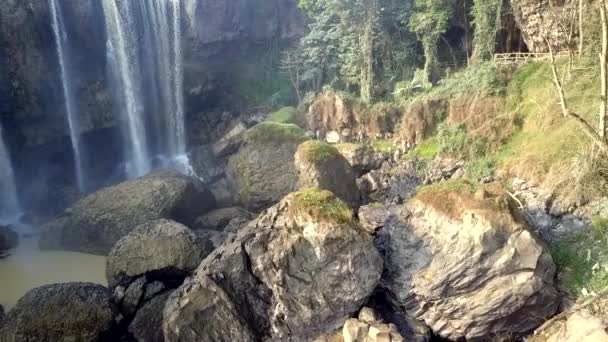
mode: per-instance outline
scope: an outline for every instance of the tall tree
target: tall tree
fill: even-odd
[[[454,4],[454,0],[415,0],[415,13],[411,18],[409,24],[410,29],[416,33],[423,46],[425,57],[425,64],[424,71],[427,84],[432,84],[437,77],[437,48],[438,42],[441,36],[448,29],[449,20],[453,13]]]
[[[475,27],[473,42],[473,54],[471,59],[474,64],[491,59],[495,51],[496,43],[496,36],[501,26],[502,6],[502,0],[474,0],[472,9],[474,29]]]

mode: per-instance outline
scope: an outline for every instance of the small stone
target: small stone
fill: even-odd
[[[345,323],[343,327],[343,334],[344,342],[364,342],[366,335],[368,337],[369,325],[356,319],[348,319]]]
[[[371,325],[376,324],[381,322],[381,320],[378,314],[374,309],[367,307],[363,307],[360,311],[358,317],[359,320],[366,323]]]
[[[340,135],[338,132],[334,131],[329,131],[326,135],[326,139],[325,137],[326,142],[330,143],[331,144],[336,144],[340,142],[341,140]]]

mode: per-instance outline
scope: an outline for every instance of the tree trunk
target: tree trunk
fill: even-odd
[[[579,0],[579,31],[579,44],[578,48],[579,58],[582,58],[584,47],[584,16],[585,0]]]
[[[360,81],[360,96],[362,101],[366,103],[371,103],[373,96],[373,84],[374,80],[373,69],[373,47],[374,27],[376,6],[375,5],[375,0],[370,0],[370,3],[367,12],[366,20],[361,38],[361,47],[362,59]]]
[[[553,49],[549,41],[545,40],[550,53],[551,68],[554,82],[560,101],[560,107],[564,116],[573,119],[575,123],[579,126],[583,133],[587,135],[604,154],[608,154],[608,144],[606,140],[595,131],[592,125],[579,115],[571,110],[568,105],[562,82],[559,78]],[[606,0],[600,0],[603,2]]]
[[[608,29],[606,1],[605,0],[601,0],[600,5],[600,9],[602,25],[602,51],[600,57],[600,65],[601,73],[600,77],[601,81],[601,93],[600,97],[601,101],[600,107],[599,128],[599,135],[605,139],[606,131],[606,124],[608,89],[607,69],[608,65]]]

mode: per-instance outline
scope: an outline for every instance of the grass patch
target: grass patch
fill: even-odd
[[[465,167],[465,171],[467,178],[476,181],[483,178],[491,176],[495,173],[496,161],[491,157],[483,157],[481,158],[475,159],[467,163]]]
[[[431,160],[435,158],[440,152],[440,147],[438,139],[435,137],[431,137],[415,147],[415,148],[408,153],[408,158],[415,158],[425,160]]]
[[[419,195],[429,195],[445,193],[454,192],[468,194],[474,194],[478,190],[478,186],[471,182],[467,180],[450,180],[448,181],[440,182],[421,187],[418,192]]]
[[[605,234],[601,239],[595,239],[592,237],[584,236],[572,237],[568,240],[551,244],[549,250],[557,267],[564,275],[563,280],[563,284],[571,296],[578,297],[585,293],[598,292],[608,286],[608,239]]]
[[[305,214],[313,216],[314,218],[328,220],[341,224],[353,222],[353,212],[351,208],[329,191],[316,188],[305,188],[293,194],[293,200],[290,204],[289,208],[291,215],[300,215]]]
[[[391,155],[395,152],[397,148],[394,142],[390,140],[386,139],[379,139],[371,141],[371,145],[374,149],[376,151],[385,155]]]
[[[302,158],[311,163],[322,163],[332,159],[339,158],[341,155],[339,151],[336,148],[329,144],[319,140],[309,140],[299,145],[297,153]]]
[[[245,141],[248,143],[274,143],[289,142],[298,143],[298,144],[307,140],[305,133],[301,128],[293,124],[286,124],[271,122],[262,122],[248,130],[245,137]]]
[[[482,208],[486,206],[475,198],[474,194],[479,188],[477,185],[467,180],[450,180],[443,182],[436,183],[429,185],[420,187],[415,197],[415,199],[420,201],[428,205],[454,219],[461,219],[462,215],[464,209]]]
[[[270,114],[266,121],[280,123],[295,123],[297,112],[296,108],[292,107],[284,107]]]

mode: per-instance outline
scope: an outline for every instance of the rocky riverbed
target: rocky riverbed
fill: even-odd
[[[497,181],[479,185],[461,179],[460,162],[440,159],[423,167],[414,159],[384,154],[364,145],[336,146],[308,138],[306,132],[291,124],[261,123],[240,135],[225,167],[211,183],[170,172],[157,173],[100,190],[79,201],[43,227],[39,245],[46,250],[69,250],[107,255],[105,280],[81,278],[109,286],[80,283],[40,287],[29,292],[6,314],[0,337],[11,341],[45,341],[71,339],[90,342],[110,338],[145,341],[427,341],[435,337],[450,340],[488,340],[506,337],[524,337],[560,310],[563,296],[558,290],[555,264],[530,216]],[[214,184],[224,172],[228,176],[221,193]],[[72,312],[53,311],[62,306],[79,308]]]

